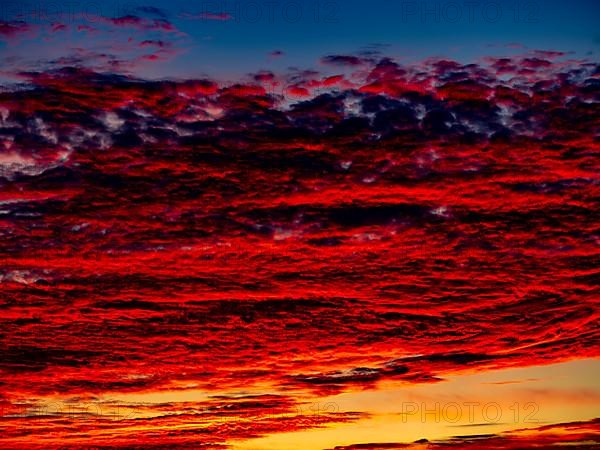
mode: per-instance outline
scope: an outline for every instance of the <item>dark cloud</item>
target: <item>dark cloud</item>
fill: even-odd
[[[367,443],[344,446],[337,446],[331,450],[363,450],[422,449],[424,443],[430,449],[480,449],[503,450],[533,448],[551,448],[565,446],[582,450],[592,448],[596,445],[599,424],[597,419],[587,422],[578,422],[559,424],[524,430],[518,430],[501,434],[485,434],[458,436],[450,439],[431,442],[426,439],[421,439],[411,443]]]
[[[323,64],[335,65],[340,66],[359,66],[364,63],[359,57],[348,55],[328,55],[320,59]]]

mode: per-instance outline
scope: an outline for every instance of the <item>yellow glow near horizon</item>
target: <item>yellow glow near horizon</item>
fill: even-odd
[[[265,386],[257,386],[241,391],[210,391],[194,388],[107,395],[89,402],[91,406],[79,410],[65,401],[71,412],[90,413],[90,421],[96,416],[107,416],[116,408],[124,414],[114,420],[129,419],[173,418],[152,426],[154,430],[203,428],[228,422],[251,422],[265,417],[276,419],[281,416],[294,421],[296,415],[360,412],[364,417],[354,421],[339,423],[326,422],[322,427],[286,432],[279,432],[252,439],[227,442],[236,450],[319,450],[360,443],[395,442],[408,443],[420,439],[437,440],[459,435],[488,434],[524,428],[535,428],[543,425],[593,419],[600,416],[600,359],[584,359],[549,365],[455,374],[438,383],[420,384],[386,381],[371,389],[353,390],[332,396],[312,397],[309,392],[293,391],[281,392]],[[200,412],[217,396],[228,396],[233,404],[237,397],[247,401],[248,396],[284,394],[296,398],[299,403],[297,411],[267,415],[259,410],[256,416],[243,417],[234,413],[230,417],[198,414],[181,421],[177,417],[191,409]],[[124,420],[113,423],[110,428],[95,437],[109,439],[114,436],[147,428],[139,423]],[[60,399],[48,397],[47,404],[61,405]]]
[[[335,404],[340,412],[357,411],[369,413],[371,417],[357,422],[331,425],[320,429],[275,434],[234,444],[235,450],[293,450],[297,449],[320,450],[341,445],[384,442],[411,442],[424,438],[431,440],[446,438],[450,436],[500,432],[522,428],[533,428],[548,424],[592,419],[600,415],[600,359],[587,359],[545,366],[500,370],[448,377],[446,381],[433,384],[408,385],[388,382],[382,384],[375,390],[351,392],[319,399],[320,404]]]

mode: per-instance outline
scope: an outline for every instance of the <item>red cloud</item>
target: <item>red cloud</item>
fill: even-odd
[[[51,32],[55,33],[60,31],[64,31],[68,29],[67,25],[62,23],[54,23],[51,28]]]
[[[596,261],[597,160],[598,88],[594,66],[583,62],[550,63],[530,77],[500,77],[498,67],[522,69],[522,57],[485,65],[433,60],[404,67],[389,58],[365,66],[363,78],[324,77],[309,70],[287,74],[260,72],[251,83],[228,84],[220,80],[149,80],[73,67],[21,74],[21,86],[0,91],[0,196],[2,225],[0,283],[2,408],[18,407],[26,399],[60,395],[70,398],[113,397],[118,393],[175,391],[187,386],[212,394],[253,389],[288,392],[291,398],[145,405],[151,413],[116,429],[105,422],[78,427],[61,416],[44,417],[32,428],[18,415],[2,421],[13,448],[31,438],[50,444],[96,445],[107,432],[113,445],[132,446],[132,426],[154,445],[221,445],[233,439],[356,419],[359,414],[281,420],[265,417],[263,403],[283,414],[300,402],[297,392],[335,393],[393,380],[415,383],[436,382],[448,374],[546,363],[598,355],[598,333],[594,265]],[[265,87],[270,80],[288,80],[298,98],[272,96]],[[195,421],[208,421],[201,431],[180,426]],[[233,421],[218,420],[230,410]]]
[[[176,28],[172,23],[165,19],[153,19],[131,15],[122,16],[113,18],[100,16],[94,17],[94,21],[111,25],[121,28],[129,28],[147,31],[177,32]]]
[[[32,26],[23,21],[0,21],[0,37],[7,38],[12,38],[26,33],[32,30]]]

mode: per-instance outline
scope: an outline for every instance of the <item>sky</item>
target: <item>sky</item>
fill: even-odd
[[[565,445],[579,450],[600,447],[599,209],[600,187],[599,3],[584,1],[506,2],[207,2],[159,1],[139,3],[1,3],[0,32],[0,447],[10,449],[99,448],[191,448],[249,450],[513,449]]]
[[[179,0],[149,3],[127,2],[43,2],[3,2],[0,18],[13,27],[4,26],[3,52],[5,58],[16,58],[4,67],[23,67],[63,57],[81,57],[100,54],[118,59],[133,59],[135,55],[159,54],[157,60],[140,60],[139,67],[127,69],[146,77],[197,77],[203,74],[234,79],[246,73],[262,69],[281,70],[289,67],[312,68],[325,53],[343,54],[378,50],[406,61],[415,61],[431,56],[446,56],[465,61],[484,56],[514,53],[522,48],[551,49],[596,58],[600,41],[599,29],[600,6],[593,0],[566,2],[556,0],[504,2],[402,1],[377,0],[368,2],[354,1],[341,2],[320,0],[312,2],[288,1],[237,1],[187,2]],[[140,43],[150,38],[167,44],[168,48],[139,47]],[[111,23],[106,20],[128,17],[143,18],[145,23],[123,20]],[[19,21],[27,22],[27,26],[13,26]]]

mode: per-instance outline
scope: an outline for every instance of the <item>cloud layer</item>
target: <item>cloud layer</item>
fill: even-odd
[[[288,73],[260,72],[234,85],[208,79],[150,81],[77,67],[18,74],[21,82],[0,92],[0,306],[0,380],[5,404],[49,395],[84,396],[177,389],[185,384],[216,392],[263,387],[289,392],[288,407],[298,401],[294,393],[332,393],[375,385],[383,379],[434,383],[449,373],[554,362],[575,357],[598,356],[598,177],[599,73],[596,64],[566,59],[552,52],[466,64],[440,59],[404,66],[389,58],[328,55],[321,62],[340,71],[336,74],[294,70]],[[236,427],[214,429],[216,445],[246,432]],[[162,26],[161,19],[143,23],[123,18],[121,26]],[[267,422],[252,432],[258,434],[289,426]],[[174,418],[147,419],[159,425]],[[143,45],[164,48],[156,40]]]

